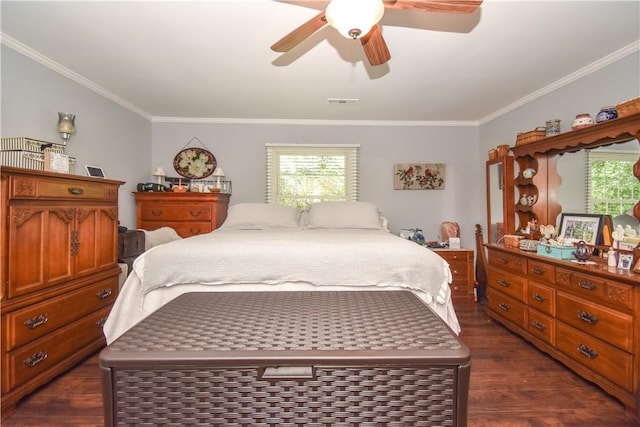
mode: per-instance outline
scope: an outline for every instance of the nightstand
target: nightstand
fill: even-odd
[[[467,296],[473,294],[475,282],[474,267],[474,250],[462,248],[460,249],[433,248],[432,250],[442,257],[449,263],[453,279],[451,284],[452,296]]]
[[[167,226],[173,228],[182,237],[188,237],[199,234],[208,233],[218,228],[226,218],[230,195],[225,193],[191,192],[180,193],[170,192],[135,192],[134,194],[137,205],[137,229],[152,230]]]

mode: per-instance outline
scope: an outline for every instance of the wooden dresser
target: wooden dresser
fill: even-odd
[[[174,192],[136,192],[134,194],[137,205],[137,229],[152,230],[167,226],[173,228],[182,238],[210,232],[218,228],[226,219],[230,195],[225,193],[193,192],[178,193]]]
[[[582,265],[568,261],[563,261],[494,244],[488,244],[488,315],[523,337],[588,380],[597,384],[607,392],[616,397],[627,407],[637,413],[640,399],[639,385],[640,379],[640,275],[632,272],[608,267],[604,264]]]
[[[7,167],[1,169],[0,227],[2,267],[0,271],[1,339],[1,369],[2,415],[9,414],[22,397],[84,359],[105,344],[102,326],[117,295],[120,270],[117,263],[118,188],[124,182]]]
[[[467,297],[474,292],[475,279],[474,276],[474,250],[462,248],[460,249],[432,249],[449,263],[453,279],[451,284],[452,296],[463,296]]]

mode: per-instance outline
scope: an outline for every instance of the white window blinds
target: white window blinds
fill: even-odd
[[[316,145],[296,144],[266,144],[267,178],[266,188],[267,202],[303,208],[314,202],[325,201],[358,201],[358,157],[359,145],[338,145],[320,144]]]

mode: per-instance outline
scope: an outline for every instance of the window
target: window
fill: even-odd
[[[267,202],[302,208],[314,202],[325,201],[356,201],[358,197],[358,145],[293,145],[267,144]]]
[[[587,213],[608,214],[615,217],[633,208],[640,197],[640,183],[633,173],[633,166],[638,160],[638,153],[633,153],[614,151],[590,150],[587,155]]]

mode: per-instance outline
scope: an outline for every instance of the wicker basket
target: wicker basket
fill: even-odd
[[[523,240],[523,236],[515,235],[507,235],[503,236],[504,245],[508,247],[519,248],[519,243],[522,238]]]
[[[630,116],[634,114],[640,113],[640,97],[638,97],[621,103],[616,106],[616,110],[619,118],[626,117]]]
[[[524,145],[544,139],[546,136],[546,129],[543,127],[539,127],[535,129],[535,130],[523,133],[518,133],[516,140],[516,146]]]

